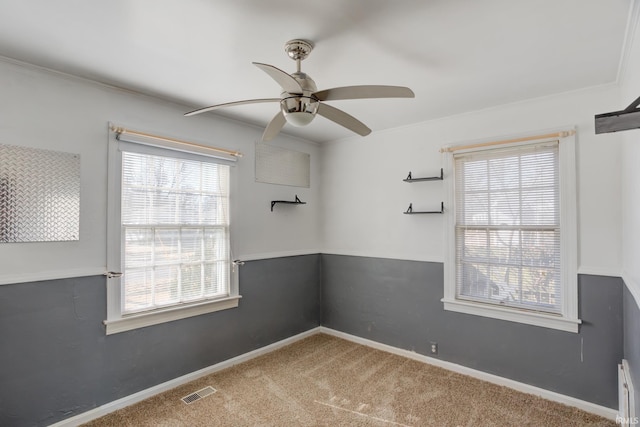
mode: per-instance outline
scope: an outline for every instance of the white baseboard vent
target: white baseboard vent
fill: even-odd
[[[217,390],[210,386],[206,387],[186,396],[181,399],[185,404],[191,404],[196,401],[215,393]]]
[[[629,427],[639,424],[639,420],[636,414],[635,401],[635,393],[631,379],[628,361],[623,359],[621,364],[618,365],[618,379],[619,407],[618,414],[615,422],[623,427]]]

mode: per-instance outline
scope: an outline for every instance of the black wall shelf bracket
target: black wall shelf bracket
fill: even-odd
[[[410,171],[406,179],[402,180],[405,182],[411,182],[426,181],[443,180],[443,168],[441,168],[440,172],[440,176],[428,177],[418,178],[414,178],[412,177],[412,173]]]
[[[408,208],[404,213],[409,215],[416,214],[443,214],[444,212],[444,202],[441,202],[441,207],[440,211],[413,211],[412,203],[411,202]]]
[[[306,202],[302,202],[298,197],[299,196],[295,195],[295,200],[293,201],[277,200],[271,201],[271,211],[273,212],[274,205],[279,203],[288,204],[306,204]]]

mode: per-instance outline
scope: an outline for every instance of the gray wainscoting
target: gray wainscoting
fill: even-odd
[[[319,254],[247,262],[240,270],[240,292],[243,297],[238,308],[190,318],[107,336],[102,323],[106,315],[105,279],[101,276],[47,281],[0,286],[0,426],[45,426],[156,385],[319,326]]]
[[[246,262],[240,272],[241,301],[238,308],[106,336],[102,322],[106,315],[105,279],[99,276],[0,286],[0,426],[43,426],[62,420],[134,393],[322,325],[368,339],[429,355],[429,342],[438,342],[439,354],[435,357],[613,408],[617,407],[617,364],[625,354],[635,372],[635,384],[640,384],[637,372],[640,365],[640,311],[620,278],[579,275],[580,316],[583,321],[579,335],[526,325],[444,311],[440,300],[443,295],[443,264],[435,263],[333,255],[316,254]]]
[[[624,296],[624,358],[628,361],[631,372],[631,377],[635,393],[635,405],[636,411],[640,411],[640,309],[631,292],[625,285]]]
[[[617,408],[617,365],[623,357],[623,327],[622,320],[623,284],[620,278],[579,275],[580,317],[583,323],[578,334],[447,311],[443,310],[443,263],[437,263],[322,254],[321,259],[322,291],[322,322],[323,326],[429,356],[429,342],[438,342],[438,355],[434,357],[574,397],[610,408]]]

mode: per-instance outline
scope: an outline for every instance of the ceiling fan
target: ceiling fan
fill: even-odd
[[[280,110],[268,124],[262,136],[263,141],[274,139],[286,123],[296,126],[304,126],[310,123],[318,114],[362,136],[368,135],[372,131],[365,124],[343,111],[327,104],[323,101],[371,98],[411,98],[415,96],[412,90],[406,87],[396,86],[366,85],[340,87],[318,91],[315,83],[310,76],[301,71],[301,61],[305,59],[313,49],[313,44],[307,40],[296,39],[288,41],[285,45],[285,50],[290,58],[296,61],[298,71],[289,74],[271,65],[254,62],[252,63],[265,72],[281,86],[282,90],[279,98],[252,99],[219,104],[199,109],[185,113],[185,117],[237,105],[274,102],[280,103]]]

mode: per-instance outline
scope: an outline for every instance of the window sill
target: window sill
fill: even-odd
[[[214,312],[238,307],[241,296],[239,295],[216,300],[198,303],[192,305],[184,306],[172,307],[165,309],[125,316],[119,319],[107,320],[103,322],[106,326],[106,334],[109,335],[158,324],[186,318]]]
[[[521,311],[507,308],[488,306],[462,301],[446,299],[442,298],[445,310],[497,319],[537,326],[560,330],[574,333],[578,333],[579,327],[581,320],[577,319],[571,319],[562,317],[531,312]]]

